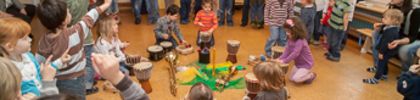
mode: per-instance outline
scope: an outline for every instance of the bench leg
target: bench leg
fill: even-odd
[[[371,52],[372,50],[371,51],[372,47],[372,42],[371,37],[366,37],[360,52],[363,53]]]

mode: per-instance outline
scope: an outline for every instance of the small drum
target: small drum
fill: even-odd
[[[157,61],[162,59],[164,56],[163,48],[161,46],[157,45],[152,45],[154,46],[149,46],[147,49],[147,50],[149,53],[149,59],[153,61]]]
[[[211,38],[211,33],[207,32],[200,32],[200,39],[204,42],[210,42]]]
[[[229,54],[237,54],[238,51],[240,46],[240,41],[236,40],[227,40],[227,49]]]
[[[163,48],[163,50],[165,54],[173,50],[173,46],[172,42],[166,41],[164,41],[160,43],[160,46],[164,47]]]
[[[152,92],[152,88],[149,82],[150,76],[151,78],[151,73],[153,66],[154,65],[150,62],[141,62],[139,63],[138,63],[134,65],[135,75],[136,77],[139,81],[142,87],[145,91],[146,93],[150,93]]]
[[[280,66],[284,74],[287,74],[289,66],[289,64],[280,64]]]
[[[126,61],[127,65],[131,66],[135,64],[140,62],[141,60],[141,56],[135,55],[126,55],[127,59],[126,57]]]
[[[185,55],[186,55],[190,54],[194,52],[193,47],[190,46],[192,45],[180,45],[174,49],[180,54]]]
[[[271,48],[273,53],[272,58],[274,59],[280,57],[284,51],[284,47],[278,46],[274,46]]]
[[[248,73],[245,75],[246,85],[248,93],[255,94],[256,94],[261,90],[258,79],[255,77],[254,73]]]

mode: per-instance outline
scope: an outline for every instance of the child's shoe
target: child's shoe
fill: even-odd
[[[373,78],[369,78],[371,79],[363,79],[363,82],[367,84],[378,84],[379,83],[379,79]]]

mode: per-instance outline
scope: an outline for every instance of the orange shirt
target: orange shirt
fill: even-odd
[[[198,25],[199,21],[200,22],[204,25],[204,27],[200,26],[200,31],[207,31],[211,29],[215,30],[218,26],[218,22],[216,14],[215,15],[214,11],[207,12],[203,10],[200,10],[196,15],[195,19],[194,24]]]

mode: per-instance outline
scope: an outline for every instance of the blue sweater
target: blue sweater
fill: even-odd
[[[406,72],[402,74],[401,75],[399,79],[397,84],[397,88],[398,92],[404,96],[404,100],[419,100],[420,98],[420,76],[415,74],[411,72]]]

